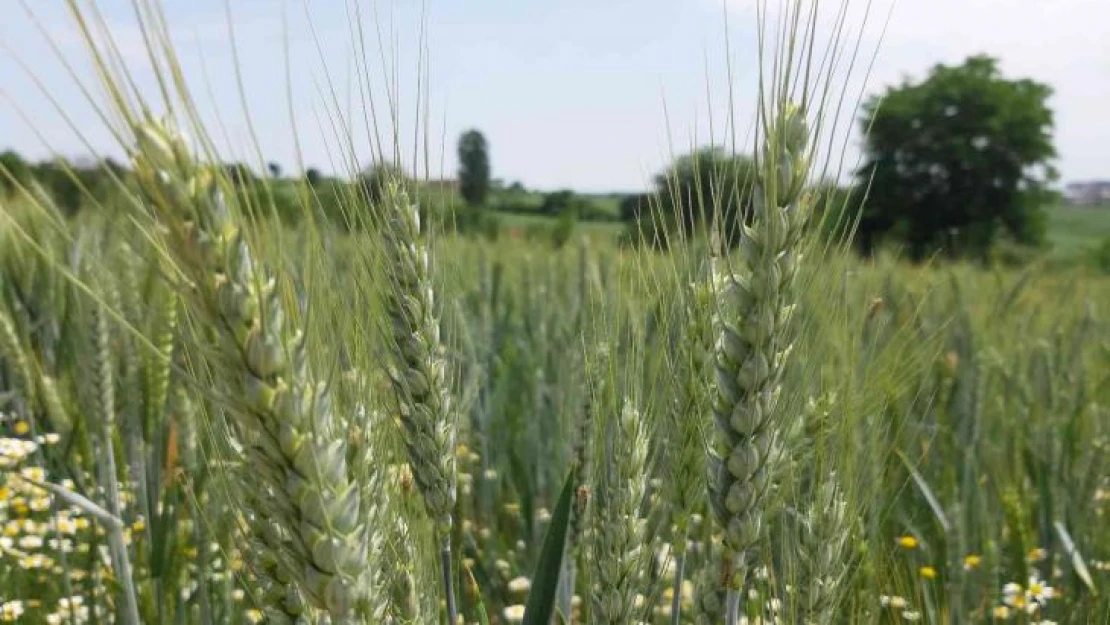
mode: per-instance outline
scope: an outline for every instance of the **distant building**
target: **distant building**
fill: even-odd
[[[425,188],[449,191],[457,191],[459,187],[458,179],[431,179],[423,182]]]
[[[1067,184],[1065,188],[1065,195],[1069,204],[1081,206],[1088,206],[1102,204],[1110,204],[1110,181],[1086,181],[1084,182],[1075,182]]]

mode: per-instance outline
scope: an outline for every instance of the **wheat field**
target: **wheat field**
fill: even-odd
[[[824,108],[835,105],[836,77],[818,58],[826,34],[801,0],[764,15],[755,151],[759,174],[739,187],[754,200],[750,223],[677,234],[664,250],[579,238],[559,247],[505,239],[493,242],[453,230],[440,205],[400,179],[342,198],[345,228],[326,221],[310,186],[298,190],[303,219],[293,228],[274,218],[273,195],[234,184],[197,110],[155,2],[135,0],[162,93],[137,91],[92,3],[69,3],[99,87],[88,94],[130,159],[108,200],[72,216],[33,181],[19,180],[0,204],[0,622],[35,623],[791,623],[1096,623],[1110,620],[1110,320],[1110,281],[1080,268],[985,269],[956,263],[910,266],[891,256],[863,260],[818,234],[823,213],[808,185],[819,173]],[[688,198],[710,217],[722,198]],[[362,141],[336,122],[338,140]]]

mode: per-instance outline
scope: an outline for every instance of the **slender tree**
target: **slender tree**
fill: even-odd
[[[458,143],[459,175],[460,191],[465,201],[472,206],[480,206],[485,203],[490,187],[490,167],[488,147],[487,141],[479,130],[469,130],[461,135]]]

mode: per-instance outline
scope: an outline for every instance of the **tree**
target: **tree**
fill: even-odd
[[[280,164],[276,162],[267,162],[267,168],[269,172],[271,178],[280,178],[282,173],[282,168]]]
[[[322,179],[322,175],[319,169],[311,167],[305,171],[305,180],[308,185],[315,186],[319,184]]]
[[[581,201],[572,190],[565,189],[545,194],[539,210],[540,213],[553,216],[561,215],[568,212],[578,213],[581,206]]]
[[[0,191],[9,192],[27,183],[30,177],[30,170],[28,165],[20,155],[13,151],[6,151],[0,154]]]
[[[1056,178],[1051,162],[1055,155],[1051,135],[1054,118],[1046,102],[1051,93],[1050,87],[1030,80],[1007,80],[1001,77],[995,59],[975,55],[959,66],[936,65],[926,80],[916,84],[908,81],[866,101],[861,122],[866,132],[865,163],[857,174],[861,187],[871,186],[859,226],[858,243],[868,253],[884,236],[892,235],[902,240],[915,260],[942,249],[952,256],[974,255],[984,259],[990,246],[1004,230],[1021,244],[1036,244],[1043,238],[1046,185]]]
[[[655,177],[655,192],[658,202],[648,202],[646,198],[631,200],[622,210],[627,215],[638,213],[638,219],[632,226],[636,238],[642,237],[654,245],[664,245],[673,236],[686,236],[716,219],[730,241],[735,241],[738,228],[750,215],[750,186],[754,180],[754,161],[747,156],[729,153],[719,148],[703,148],[678,158],[665,170]]]
[[[257,181],[255,174],[247,164],[243,163],[230,163],[223,165],[224,173],[232,184],[238,187],[246,187],[253,186]]]
[[[643,193],[626,195],[619,201],[619,216],[622,221],[633,222],[638,220],[651,209],[651,202],[652,198],[651,194]]]
[[[466,203],[472,206],[479,206],[485,203],[490,187],[490,168],[488,146],[485,138],[478,130],[471,130],[462,134],[458,142],[459,176],[460,191]]]
[[[398,184],[402,190],[411,191],[411,183],[406,173],[400,166],[390,162],[380,162],[371,166],[358,177],[366,200],[375,205],[383,200],[388,189],[388,184],[393,183]]]

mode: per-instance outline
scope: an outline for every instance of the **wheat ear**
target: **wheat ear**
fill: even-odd
[[[709,377],[712,363],[710,357],[713,339],[710,317],[712,292],[703,285],[694,283],[686,293],[685,324],[682,338],[675,347],[670,365],[674,378],[678,381],[675,396],[666,417],[666,477],[663,482],[664,497],[672,509],[672,546],[675,570],[672,590],[671,623],[677,625],[681,622],[681,590],[684,579],[689,534],[692,517],[704,506],[706,492],[704,483],[706,448],[706,431],[704,416],[708,410],[709,400],[704,381]]]
[[[767,123],[753,195],[753,223],[743,228],[739,243],[744,265],[734,270],[717,244],[713,261],[713,288],[716,295],[714,366],[715,370],[712,406],[716,424],[715,442],[709,457],[709,485],[711,509],[723,532],[729,594],[727,624],[737,623],[746,556],[763,534],[762,500],[773,476],[781,442],[779,401],[783,374],[792,346],[786,331],[794,306],[793,282],[799,258],[798,246],[805,220],[807,202],[800,196],[808,173],[809,132],[802,110],[784,102],[773,121]]]
[[[604,445],[604,460],[599,457],[595,471],[593,499],[589,511],[591,582],[591,622],[615,625],[632,622],[638,580],[646,565],[648,550],[645,546],[645,520],[640,515],[647,484],[647,466],[649,439],[643,416],[633,403],[626,399],[617,414],[601,415],[597,425],[597,440]]]
[[[248,491],[255,535],[272,549],[274,581],[283,586],[291,580],[312,606],[329,614],[334,623],[348,622],[367,590],[364,573],[367,568],[368,533],[358,485],[347,462],[346,426],[334,412],[326,389],[314,375],[306,356],[306,338],[278,295],[274,276],[256,261],[235,218],[233,207],[214,169],[197,162],[181,137],[167,125],[147,118],[134,126],[137,145],[133,163],[143,194],[165,236],[169,252],[191,283],[186,290],[188,309],[210,328],[210,343],[203,353],[222,392],[223,407],[232,417],[241,438],[244,469],[238,477]],[[289,620],[298,620],[301,614],[280,615]]]
[[[439,538],[442,579],[450,624],[456,621],[457,610],[454,597],[451,534],[456,495],[455,441],[457,434],[457,416],[448,384],[446,363],[431,281],[428,249],[422,235],[419,210],[397,182],[390,182],[388,188],[383,240],[385,267],[389,278],[384,301],[389,326],[393,359],[390,377],[397,401],[406,449],[413,474]]]

